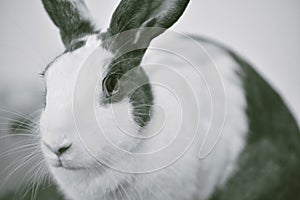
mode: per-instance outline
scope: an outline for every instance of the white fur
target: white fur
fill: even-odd
[[[152,50],[148,51],[143,62],[143,67],[148,75],[151,82],[160,82],[172,89],[178,89],[179,94],[183,101],[189,101],[190,96],[184,95],[189,93],[180,93],[186,80],[193,89],[197,97],[201,115],[197,139],[191,147],[178,161],[167,167],[151,173],[139,175],[119,172],[101,165],[91,156],[90,152],[98,159],[108,159],[125,166],[149,167],[155,164],[152,160],[145,160],[141,163],[135,163],[131,158],[127,158],[117,152],[113,146],[109,146],[105,138],[97,132],[97,127],[89,121],[92,109],[96,108],[95,112],[97,120],[106,136],[118,147],[129,150],[137,146],[142,147],[136,150],[140,153],[154,152],[168,144],[175,138],[181,121],[179,112],[180,108],[172,93],[158,86],[153,86],[153,91],[155,102],[152,120],[142,135],[151,136],[165,123],[158,136],[148,140],[136,140],[124,135],[118,126],[137,136],[137,126],[132,122],[131,109],[127,99],[114,105],[113,111],[117,112],[118,125],[115,124],[111,107],[104,107],[100,105],[91,105],[90,97],[95,101],[94,84],[98,82],[99,89],[109,60],[113,55],[100,48],[100,42],[92,35],[85,46],[71,53],[64,54],[55,61],[46,73],[47,95],[47,105],[41,116],[40,124],[42,141],[52,146],[61,146],[64,142],[72,143],[72,147],[62,155],[62,161],[65,168],[56,168],[57,157],[42,144],[42,149],[49,164],[49,168],[62,191],[71,200],[122,199],[189,199],[195,197],[202,199],[207,199],[216,187],[221,187],[235,170],[238,157],[244,146],[247,129],[247,120],[245,112],[246,102],[241,81],[236,72],[240,70],[237,64],[221,49],[208,44],[203,44],[216,65],[223,79],[226,91],[227,101],[227,117],[223,131],[218,143],[210,154],[203,159],[199,160],[198,155],[205,133],[208,129],[210,113],[208,107],[210,100],[204,81],[195,74],[195,70],[173,55]],[[77,133],[73,110],[74,87],[77,83],[81,68],[87,61],[90,65],[90,71],[84,78],[85,82],[80,82],[86,89],[86,93],[81,95],[82,105],[81,114],[79,118],[83,123],[84,132]],[[201,69],[215,67],[204,52],[200,55],[192,50],[189,54],[197,61]],[[188,135],[190,125],[197,116],[193,114],[182,124]],[[172,45],[176,44],[176,48],[186,50],[190,43],[182,41],[171,42]],[[206,146],[211,147],[215,141],[217,135],[209,135]],[[88,58],[96,50],[98,57],[96,61],[90,62]],[[170,74],[170,70],[180,75],[175,79]],[[160,158],[166,158],[172,154],[162,154]],[[188,108],[193,113],[195,104]],[[161,41],[157,40],[153,45],[155,47]],[[82,142],[89,149],[88,153]],[[153,63],[158,65],[148,65]]]
[[[202,54],[194,48],[192,39],[178,41],[167,40],[162,38],[152,44],[153,50],[149,50],[144,60],[144,65],[155,63],[155,65],[149,65],[144,68],[148,74],[151,80],[160,80],[165,83],[169,83],[168,87],[175,88],[181,88],[185,81],[190,83],[197,94],[200,111],[200,123],[198,135],[198,139],[190,149],[180,160],[170,167],[157,173],[164,177],[164,173],[169,174],[169,178],[173,181],[162,181],[161,185],[158,183],[155,191],[159,191],[162,186],[170,188],[171,198],[169,198],[158,192],[159,199],[192,199],[191,195],[196,193],[199,199],[207,199],[216,187],[221,187],[234,171],[237,167],[237,160],[245,144],[246,134],[248,129],[247,118],[245,111],[246,107],[246,101],[243,89],[242,81],[238,75],[241,70],[238,65],[224,50],[207,43],[202,43]],[[208,108],[210,103],[209,97],[205,83],[196,73],[194,68],[173,54],[156,51],[157,47],[176,52],[191,50],[186,54],[190,55],[189,59],[197,62],[195,68],[200,67],[205,79],[210,79],[209,74],[206,69],[213,68],[217,68],[223,80],[226,94],[227,107],[226,119],[222,134],[218,143],[210,154],[203,159],[197,160],[197,154],[204,139],[204,134],[208,128],[210,113]],[[176,107],[171,102],[171,97],[162,92],[154,89],[154,94],[156,102],[164,107],[168,112],[169,121],[173,122],[175,128],[179,120],[176,117]],[[164,140],[169,141],[173,133],[169,133],[154,142],[149,144],[150,148],[160,146],[160,143],[165,143]],[[212,147],[217,136],[212,134],[207,137],[207,147]],[[175,70],[186,79],[181,80],[175,79],[170,73],[171,70]],[[179,175],[173,174],[172,171],[177,171]],[[208,54],[212,58],[212,62],[208,57]],[[173,182],[178,178],[178,183]],[[167,65],[171,69],[165,69]],[[191,117],[191,121],[196,119]],[[170,126],[167,130],[172,130]],[[168,43],[162,45],[159,43]],[[149,185],[154,184],[150,182]],[[184,182],[188,180],[188,183]]]
[[[99,78],[99,88],[101,88],[101,82],[105,75],[107,62],[112,55],[100,48],[101,42],[97,40],[97,36],[91,36],[84,47],[74,52],[65,54],[59,57],[50,67],[46,73],[47,96],[45,109],[41,115],[40,124],[42,143],[42,149],[49,165],[50,170],[66,196],[72,199],[98,199],[110,190],[114,190],[118,186],[111,174],[116,172],[107,172],[102,176],[102,167],[90,154],[95,155],[98,159],[104,158],[117,160],[119,155],[114,155],[113,149],[105,143],[105,138],[96,132],[94,125],[90,123],[89,114],[94,111],[93,99],[101,96],[94,93],[94,87],[97,83]],[[123,135],[114,121],[112,111],[110,107],[101,107],[95,104],[97,120],[101,123],[103,132],[115,143],[124,148],[133,148],[136,144],[126,138],[122,140]],[[77,134],[77,129],[75,120],[73,107],[74,91],[77,85],[83,84],[86,89],[81,97],[82,103],[82,112],[78,120],[82,121],[85,120],[84,131]],[[123,121],[121,123],[127,125],[126,130],[137,130],[136,125],[130,121],[132,117],[128,115],[128,100],[124,100],[113,107]],[[44,145],[45,143],[55,149],[67,143],[72,145],[71,149],[60,157],[64,168],[57,168],[58,163],[57,156]],[[89,71],[84,78],[85,82],[78,83],[80,74],[84,63],[93,64],[89,66]],[[89,57],[92,53],[96,53],[98,58],[91,63]],[[109,187],[99,187],[100,184],[106,185]],[[89,148],[89,152],[87,152],[84,145]],[[92,97],[92,104],[90,104],[90,97]]]

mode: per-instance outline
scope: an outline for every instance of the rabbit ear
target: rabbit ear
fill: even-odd
[[[133,29],[152,27],[160,28],[150,34],[149,31],[145,31],[145,34],[138,31],[134,42],[138,42],[139,38],[143,39],[148,38],[148,44],[155,37],[162,33],[164,29],[171,27],[181,16],[185,10],[190,0],[122,0],[113,15],[112,18],[109,29],[109,33],[111,36],[126,31]],[[149,36],[145,36],[146,33]],[[157,31],[160,29],[162,31]]]
[[[44,6],[50,17],[54,23],[60,30],[61,37],[64,44],[66,48],[69,48],[74,40],[78,38],[88,34],[95,33],[96,31],[90,19],[90,14],[88,9],[84,1],[85,0],[42,0]]]

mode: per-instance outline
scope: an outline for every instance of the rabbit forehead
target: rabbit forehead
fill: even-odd
[[[48,96],[49,96],[49,92],[54,91],[55,96],[63,95],[64,96],[69,95],[73,90],[76,84],[78,77],[82,71],[83,67],[88,67],[89,73],[84,75],[86,76],[86,84],[93,83],[92,79],[101,79],[104,73],[107,69],[108,64],[113,57],[111,53],[102,48],[101,41],[96,35],[87,38],[85,45],[79,48],[74,51],[64,53],[55,59],[49,66],[45,73],[46,83]]]

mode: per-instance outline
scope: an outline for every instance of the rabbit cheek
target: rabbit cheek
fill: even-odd
[[[117,147],[129,151],[131,151],[136,145],[138,143],[135,137],[138,136],[139,131],[138,127],[135,122],[134,124],[132,112],[133,109],[130,103],[128,98],[124,98],[122,101],[106,105],[107,106],[101,106],[98,108],[96,110],[97,125],[99,130],[97,137],[101,139],[100,144],[97,145],[95,151],[98,151],[98,154],[103,155],[110,154]]]

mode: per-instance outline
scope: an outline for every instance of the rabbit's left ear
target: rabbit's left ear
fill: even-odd
[[[137,43],[141,42],[148,46],[152,39],[159,35],[174,24],[181,16],[185,10],[190,0],[122,0],[113,15],[111,21],[110,26],[108,30],[109,36],[113,36],[123,32],[131,30],[136,29],[135,35],[131,35],[132,41],[133,43]]]
[[[42,0],[44,6],[50,17],[54,23],[60,30],[61,37],[64,44],[66,48],[69,48],[72,44],[73,41],[83,36],[97,32],[93,25],[90,18],[90,14],[88,9],[84,1],[85,0]]]

